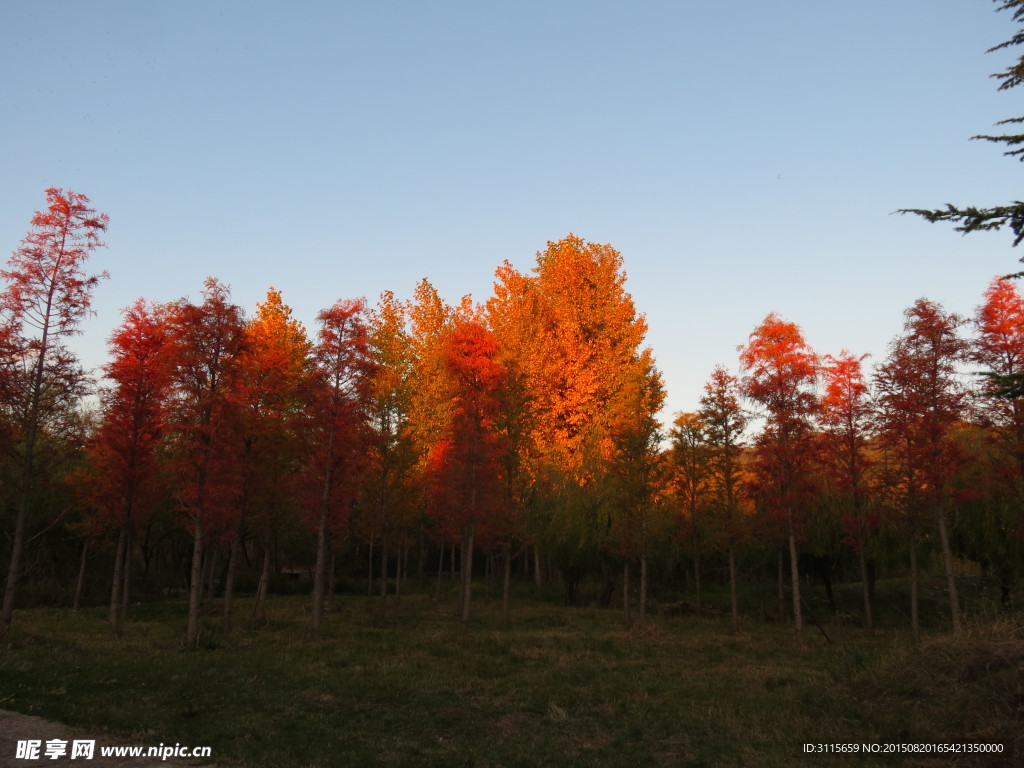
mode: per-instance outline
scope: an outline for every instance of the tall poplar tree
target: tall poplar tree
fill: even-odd
[[[571,234],[539,252],[533,272],[524,275],[506,264],[498,269],[494,297],[487,308],[496,333],[519,360],[513,375],[522,383],[530,414],[529,463],[536,490],[534,522],[561,565],[566,584],[566,600],[573,600],[575,586],[584,568],[596,559],[608,538],[610,519],[607,499],[597,492],[597,481],[605,474],[616,450],[613,420],[621,417],[621,402],[629,398],[630,381],[639,381],[652,360],[641,349],[647,327],[643,316],[638,314],[626,287],[621,254],[609,245],[591,243]]]

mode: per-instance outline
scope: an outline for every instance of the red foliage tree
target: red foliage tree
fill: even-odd
[[[1024,394],[1014,391],[1014,384],[1024,372],[1024,299],[1013,281],[997,277],[991,281],[984,295],[984,302],[977,310],[974,322],[979,335],[970,350],[971,359],[984,367],[986,376],[985,391],[989,396],[987,406],[992,418],[1004,437],[1003,444],[1015,464],[1018,479],[1024,479]]]
[[[451,387],[452,419],[431,450],[428,459],[431,509],[440,526],[462,542],[462,586],[459,617],[464,624],[468,621],[474,542],[486,541],[500,532],[501,520],[509,499],[503,471],[502,455],[507,445],[495,426],[501,409],[501,394],[506,372],[497,359],[498,347],[493,335],[478,320],[458,320],[447,334],[444,344],[444,360]]]
[[[708,451],[709,481],[714,500],[713,507],[715,513],[713,521],[716,537],[727,550],[730,579],[731,609],[731,627],[734,634],[738,632],[738,607],[736,575],[736,547],[745,534],[741,509],[740,484],[742,473],[740,459],[743,448],[743,433],[749,420],[742,407],[738,380],[723,367],[719,366],[714,369],[701,397],[698,415],[703,425],[703,437]]]
[[[239,484],[237,407],[232,395],[240,355],[245,343],[243,310],[231,302],[228,288],[213,278],[208,278],[203,293],[204,301],[199,305],[183,300],[172,306],[170,320],[172,341],[170,351],[173,370],[169,417],[169,438],[172,469],[178,483],[178,502],[192,530],[193,539],[187,643],[196,644],[199,638],[199,615],[204,557],[208,535],[229,530],[235,515]]]
[[[67,429],[69,408],[84,391],[85,377],[74,355],[63,346],[66,338],[77,333],[79,324],[89,310],[94,289],[106,274],[87,276],[84,265],[91,252],[103,245],[99,235],[107,228],[108,217],[91,209],[87,196],[55,188],[46,189],[47,207],[33,215],[29,232],[0,275],[8,283],[0,297],[0,312],[6,351],[12,355],[5,364],[6,372],[12,374],[4,384],[5,408],[15,415],[16,440],[21,444],[21,468],[11,553],[0,618],[0,643],[8,640],[20,574],[27,516],[33,495],[39,436],[43,433]]]
[[[838,358],[828,357],[822,369],[824,380],[824,390],[821,402],[820,422],[824,428],[823,450],[827,468],[836,484],[841,502],[848,510],[853,545],[857,553],[861,576],[865,611],[865,627],[870,634],[873,630],[871,591],[867,563],[867,549],[870,535],[866,509],[868,492],[866,476],[869,461],[865,450],[871,431],[874,412],[861,364],[865,356],[857,357],[844,349]]]
[[[150,305],[141,299],[125,309],[123,323],[108,340],[112,360],[103,367],[109,384],[100,390],[101,422],[87,448],[93,471],[90,495],[102,514],[117,524],[119,533],[115,554],[109,618],[111,628],[117,635],[123,630],[127,576],[130,560],[132,534],[144,520],[155,500],[158,489],[157,449],[163,433],[170,376],[168,361],[169,331],[165,309]]]
[[[930,506],[937,522],[949,595],[951,620],[955,632],[959,630],[959,604],[947,521],[952,499],[952,480],[962,464],[962,454],[952,435],[953,427],[962,417],[966,404],[966,391],[959,381],[957,365],[965,359],[967,344],[957,333],[964,321],[956,315],[947,313],[936,303],[920,299],[906,310],[903,333],[891,342],[888,358],[876,373],[875,381],[878,392],[880,437],[893,456],[900,480],[902,503],[910,525],[912,574],[912,628],[916,638],[919,633],[917,618],[916,540],[920,532],[917,516],[924,505]]]
[[[331,531],[340,532],[344,527],[366,463],[366,453],[371,439],[365,398],[371,370],[364,300],[341,300],[318,314],[319,331],[313,354],[315,364],[313,392],[306,413],[305,432],[309,450],[308,469],[316,494],[314,527],[317,534],[317,543],[311,619],[311,634],[314,640],[321,637],[324,597],[326,590],[329,538]]]
[[[744,374],[742,385],[745,396],[761,405],[767,422],[757,442],[755,469],[760,479],[759,488],[764,503],[783,522],[789,546],[794,620],[798,641],[802,642],[802,620],[797,543],[803,524],[803,513],[809,492],[806,471],[812,460],[812,419],[819,406],[815,390],[818,361],[795,324],[785,321],[772,312],[752,333],[740,356]]]

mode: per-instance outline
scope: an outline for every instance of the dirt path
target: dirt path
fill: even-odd
[[[120,742],[110,740],[101,735],[92,734],[40,718],[0,709],[0,768],[35,768],[41,766],[64,768],[78,766],[92,768],[214,768],[209,763],[171,758],[164,760],[159,757],[101,757],[100,747],[115,746]],[[82,757],[70,758],[71,742],[75,739],[96,741],[93,759],[89,760]],[[36,740],[41,742],[38,756],[33,759],[19,759],[17,755],[18,741]],[[67,754],[52,760],[45,755],[46,741],[54,739],[67,740]]]

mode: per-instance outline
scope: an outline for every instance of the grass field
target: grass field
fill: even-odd
[[[386,628],[373,625],[373,604],[364,597],[340,597],[320,645],[302,640],[308,597],[275,597],[270,604],[271,624],[222,633],[217,615],[208,616],[200,649],[182,647],[186,606],[178,601],[134,605],[126,636],[117,640],[107,633],[104,610],[35,609],[18,612],[12,646],[0,652],[0,707],[58,720],[132,743],[209,745],[219,764],[254,766],[586,766],[1009,765],[1024,760],[1024,628],[1007,620],[976,626],[958,640],[935,634],[915,648],[901,629],[885,628],[871,639],[849,623],[831,624],[832,645],[809,626],[805,650],[796,648],[791,627],[747,621],[742,635],[730,636],[725,618],[654,617],[644,626],[625,627],[621,612],[520,599],[515,604],[510,630],[499,629],[498,605],[482,598],[474,604],[474,620],[464,633],[453,619],[454,597],[435,603],[427,594],[407,594]],[[853,757],[801,756],[804,743],[961,743],[1003,743],[1002,755]]]

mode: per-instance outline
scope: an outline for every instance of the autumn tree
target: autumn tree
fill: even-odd
[[[641,362],[626,380],[620,397],[614,402],[610,423],[613,439],[614,453],[607,457],[605,480],[610,507],[612,544],[625,559],[623,574],[624,604],[627,622],[630,618],[629,597],[629,561],[634,560],[639,562],[639,591],[638,612],[641,623],[646,617],[649,563],[653,543],[664,533],[663,498],[667,479],[661,450],[662,430],[656,416],[664,402],[664,391],[660,372],[656,369],[650,349],[640,353]]]
[[[159,490],[158,447],[163,436],[170,379],[168,359],[169,331],[166,308],[139,299],[124,310],[122,324],[109,339],[111,360],[103,367],[107,383],[100,391],[100,424],[86,447],[92,470],[89,487],[85,491],[106,518],[117,524],[118,536],[115,551],[109,617],[112,631],[117,635],[123,631],[132,539],[134,533],[156,503]]]
[[[495,285],[495,294],[486,304],[486,321],[498,345],[498,361],[505,371],[501,413],[498,420],[498,429],[507,445],[503,459],[508,497],[506,525],[499,545],[503,558],[502,625],[508,626],[512,557],[520,551],[532,551],[535,581],[540,582],[540,544],[537,528],[531,527],[529,518],[530,502],[534,496],[535,482],[534,401],[531,393],[527,355],[531,341],[529,327],[532,321],[527,278],[506,268],[498,269],[506,277]]]
[[[530,411],[530,469],[537,490],[534,520],[548,546],[557,556],[565,578],[567,600],[571,600],[583,569],[598,555],[607,538],[609,518],[606,500],[591,487],[607,469],[606,462],[613,456],[615,436],[610,420],[619,409],[615,401],[627,396],[627,382],[646,364],[640,349],[646,330],[645,320],[636,311],[626,288],[621,255],[612,246],[590,243],[571,234],[538,253],[533,273],[521,274],[507,263],[498,269],[494,297],[488,309],[495,332],[515,350]]]
[[[104,275],[88,275],[84,268],[90,253],[103,245],[99,234],[107,229],[108,217],[91,209],[87,196],[55,188],[46,189],[47,208],[32,215],[30,231],[0,274],[7,284],[0,296],[0,320],[7,354],[4,408],[13,414],[20,465],[11,553],[0,616],[0,644],[5,643],[9,636],[20,578],[26,526],[37,483],[38,448],[43,434],[68,428],[68,412],[85,390],[86,378],[74,354],[65,346],[68,338],[77,333],[81,322],[90,309],[94,289]]]
[[[498,533],[508,496],[502,471],[502,456],[507,448],[497,428],[505,372],[498,361],[497,343],[480,320],[459,320],[452,326],[444,341],[444,359],[451,392],[451,419],[432,448],[428,460],[431,506],[442,528],[461,537],[461,560],[460,621],[464,626],[469,620],[474,546],[480,539],[488,540]]]
[[[317,537],[310,632],[313,640],[321,639],[324,601],[327,586],[330,531],[339,530],[347,521],[348,513],[362,478],[370,438],[365,400],[371,372],[364,300],[338,300],[332,307],[319,312],[317,339],[313,350],[315,385],[313,397],[306,414],[305,431],[310,450],[308,464],[311,480],[317,492],[314,525]]]
[[[457,315],[471,316],[469,297],[465,297],[460,309],[447,304],[429,281],[423,278],[416,286],[413,298],[407,308],[409,354],[411,358],[408,385],[409,397],[408,404],[407,437],[415,459],[411,478],[425,499],[429,491],[429,464],[432,451],[451,422],[452,414],[451,380],[448,374],[445,347],[447,335]],[[375,530],[379,530],[381,545],[381,604],[384,608],[387,590],[387,561],[391,536],[390,521],[375,519]],[[438,530],[442,557],[446,543],[451,544],[453,554],[458,540],[449,538],[450,531]]]
[[[985,292],[983,302],[977,309],[974,321],[977,336],[969,351],[972,362],[981,365],[984,377],[982,406],[991,427],[987,432],[993,439],[991,449],[982,451],[992,469],[990,476],[993,480],[978,486],[1002,498],[990,501],[989,508],[995,515],[1001,513],[1002,521],[990,520],[988,525],[981,527],[984,540],[994,536],[1001,540],[984,546],[988,561],[994,562],[999,572],[1003,603],[1008,604],[1014,569],[1013,557],[1000,557],[996,554],[1006,549],[1008,538],[1017,539],[1024,534],[1024,411],[1024,391],[1018,391],[1014,383],[1024,371],[1024,301],[1015,283],[1003,278],[994,278]]]
[[[213,533],[222,534],[228,530],[236,512],[239,485],[237,401],[232,396],[240,356],[246,343],[244,316],[241,308],[231,302],[229,289],[212,277],[205,281],[202,304],[182,300],[173,305],[170,316],[172,376],[168,426],[172,470],[178,485],[177,501],[193,534],[187,642],[192,646],[199,641],[199,617],[204,559],[208,537]]]
[[[373,366],[367,389],[367,408],[373,432],[369,458],[367,498],[363,510],[372,530],[388,528],[396,530],[396,568],[395,591],[397,596],[401,587],[402,553],[408,549],[408,529],[414,525],[414,516],[417,510],[413,485],[416,456],[410,433],[410,405],[413,395],[414,352],[407,326],[408,308],[389,291],[382,294],[376,307],[368,312],[368,335],[369,353]],[[381,613],[386,613],[386,585],[381,604]],[[387,567],[385,562],[381,580],[386,580]]]
[[[695,593],[695,611],[699,617],[702,609],[701,562],[703,542],[702,517],[708,478],[711,472],[711,452],[702,418],[697,413],[682,412],[677,415],[670,433],[672,445],[671,453],[675,471],[675,484],[683,509],[680,515],[680,524],[684,537],[690,540],[693,561]]]
[[[298,422],[308,387],[311,346],[301,323],[293,318],[279,291],[271,287],[252,318],[245,324],[230,395],[234,403],[237,419],[240,478],[237,521],[233,531],[228,532],[230,549],[224,592],[224,622],[227,629],[231,626],[233,582],[238,553],[248,526],[254,526],[263,550],[261,574],[253,614],[257,621],[266,622],[266,597],[270,574],[271,552],[279,529],[287,513],[296,511],[293,503],[300,460]]]
[[[1018,396],[1013,394],[1014,380],[1024,372],[1024,300],[1015,284],[1005,278],[994,278],[985,292],[983,303],[977,308],[974,323],[978,335],[969,351],[970,359],[983,367],[984,382],[983,393],[989,396],[986,409],[993,420],[1005,434],[1005,444],[1017,467],[1018,478],[1024,483],[1024,392]]]
[[[731,629],[734,634],[738,632],[739,622],[737,593],[736,550],[744,535],[742,504],[740,492],[742,473],[741,459],[744,443],[744,431],[749,420],[741,404],[741,395],[738,379],[721,366],[717,366],[706,383],[697,414],[703,427],[702,434],[708,454],[709,474],[708,478],[713,501],[715,531],[727,550],[731,603]]]
[[[868,550],[870,535],[867,512],[868,492],[868,460],[866,449],[871,432],[874,413],[862,367],[863,356],[855,356],[844,349],[838,358],[827,356],[822,367],[823,392],[819,419],[824,429],[823,451],[826,464],[836,483],[840,504],[846,509],[852,530],[852,542],[857,554],[862,586],[865,614],[865,627],[869,634],[873,631],[873,616],[870,583],[868,571]]]
[[[818,372],[818,359],[804,340],[799,327],[771,313],[752,333],[740,356],[743,373],[742,387],[745,396],[760,406],[766,420],[756,445],[756,470],[760,478],[760,491],[766,505],[783,524],[789,547],[794,623],[798,641],[802,643],[802,620],[797,542],[801,534],[808,494],[807,471],[812,459],[812,420],[818,406],[815,388]]]
[[[960,630],[960,614],[948,521],[953,505],[952,481],[963,460],[951,432],[964,413],[966,392],[959,380],[957,366],[966,356],[966,342],[957,334],[964,321],[956,315],[947,313],[936,303],[921,298],[905,312],[903,332],[891,342],[888,357],[876,373],[875,381],[878,394],[881,441],[897,456],[897,466],[902,477],[904,502],[910,516],[910,540],[913,632],[916,638],[919,634],[917,623],[917,540],[921,532],[914,516],[917,500],[930,506],[938,529],[949,598],[950,615],[954,631]]]

